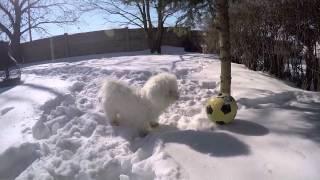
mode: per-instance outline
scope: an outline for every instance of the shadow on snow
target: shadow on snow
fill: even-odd
[[[263,136],[268,134],[269,133],[269,129],[268,129],[264,126],[254,122],[245,120],[237,119],[232,123],[227,125],[225,125],[219,126],[219,129],[224,130],[235,133],[243,135],[252,136]]]
[[[190,130],[186,130],[184,131],[178,131],[165,134],[160,137],[164,143],[174,143],[183,144],[188,146],[194,150],[205,154],[209,154],[210,156],[221,157],[227,157],[243,155],[249,155],[250,151],[249,147],[244,143],[231,135],[221,132],[217,133],[213,132],[206,132]]]
[[[281,111],[287,111],[291,114],[294,114],[296,118],[296,121],[302,121],[299,123],[304,123],[304,125],[290,127],[292,119],[284,119],[279,116],[280,123],[287,121],[288,127],[286,128],[278,128],[276,126],[268,130],[272,132],[280,134],[285,134],[301,136],[301,137],[306,138],[320,144],[320,135],[319,137],[320,129],[320,105],[319,100],[315,100],[314,98],[320,96],[320,94],[310,92],[298,91],[287,91],[278,93],[274,93],[266,91],[265,95],[266,96],[252,99],[246,98],[241,98],[237,100],[240,107],[244,107],[248,109],[257,109],[262,110],[265,116],[274,116],[274,110]]]

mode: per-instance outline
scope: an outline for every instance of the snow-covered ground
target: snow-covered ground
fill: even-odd
[[[220,64],[215,55],[196,54],[184,53],[181,49],[166,47],[164,55],[150,55],[145,51],[130,53],[107,54],[72,58],[38,64],[31,64],[23,68],[23,84],[12,88],[0,89],[0,179],[39,180],[134,180],[155,179],[159,180],[182,179],[200,180],[213,179],[303,179],[318,180],[320,176],[319,164],[320,160],[320,93],[302,91],[265,74],[248,70],[242,65],[232,64],[232,94],[237,99],[239,108],[237,117],[233,124],[222,126],[216,126],[207,119],[203,109],[206,100],[211,96],[217,95],[219,88]],[[99,106],[97,95],[102,80],[107,77],[125,81],[134,86],[142,86],[151,75],[164,71],[172,72],[178,76],[181,98],[159,117],[160,126],[144,138],[134,135],[131,129],[111,126]]]

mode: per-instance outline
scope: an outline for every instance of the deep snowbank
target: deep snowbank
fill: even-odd
[[[22,98],[38,98],[39,91],[52,94],[36,105],[10,104],[3,100],[0,109],[2,121],[9,122],[13,119],[11,131],[5,123],[0,125],[4,130],[9,129],[11,133],[18,132],[28,139],[16,138],[21,142],[34,142],[33,150],[25,153],[20,153],[22,146],[12,154],[10,149],[0,155],[9,162],[0,167],[0,177],[15,177],[20,174],[17,179],[93,180],[116,179],[126,180],[155,179],[261,179],[318,179],[320,175],[317,165],[320,159],[319,139],[320,99],[319,93],[306,92],[289,86],[282,82],[262,73],[249,71],[244,66],[233,64],[233,95],[238,100],[239,110],[236,121],[228,126],[216,126],[207,119],[203,111],[203,105],[208,97],[216,95],[219,90],[220,65],[215,55],[187,54],[178,49],[169,48],[170,52],[164,55],[150,55],[145,52],[111,54],[72,58],[64,61],[28,66],[23,69],[24,75],[31,77],[42,77],[45,81],[26,81],[42,87],[35,92],[19,86],[0,94],[0,100],[19,94]],[[120,127],[111,127],[98,105],[97,93],[101,85],[101,80],[106,77],[123,80],[135,86],[141,86],[152,75],[164,71],[168,71],[176,74],[178,78],[181,98],[160,117],[161,126],[144,138],[136,137],[131,129]],[[15,159],[23,159],[23,168],[10,171],[5,170],[18,164]],[[30,114],[29,118],[21,117],[20,109],[26,106],[35,110],[25,111]],[[28,154],[33,154],[30,161],[25,159]],[[16,141],[1,146],[8,147]],[[6,172],[1,174],[1,169]],[[27,130],[21,130],[27,126]]]

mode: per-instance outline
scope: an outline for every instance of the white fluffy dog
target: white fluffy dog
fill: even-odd
[[[141,89],[133,88],[126,84],[115,80],[105,80],[103,84],[102,88],[100,92],[100,96],[104,111],[106,115],[113,125],[128,126],[128,127],[137,128],[141,132],[147,132],[151,130],[151,126],[156,126],[159,115],[171,104],[177,100],[179,95],[177,81],[176,76],[168,73],[161,73],[157,75],[150,78]]]

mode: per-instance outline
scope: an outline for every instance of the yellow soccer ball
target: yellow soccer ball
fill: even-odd
[[[230,123],[234,120],[237,113],[238,106],[237,105],[235,100],[232,96],[221,94],[218,95],[220,96],[210,98],[207,102],[206,107],[206,112],[209,119],[214,122],[218,124],[226,124]]]

